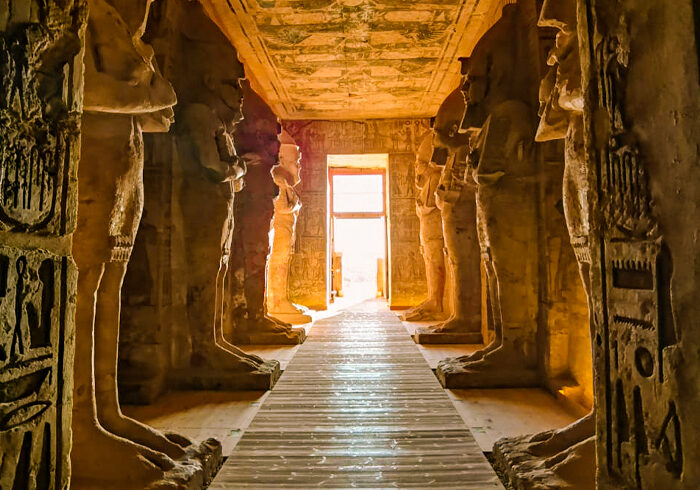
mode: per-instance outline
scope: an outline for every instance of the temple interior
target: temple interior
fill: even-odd
[[[222,490],[236,488],[429,488],[534,490],[697,490],[700,486],[700,335],[699,320],[700,5],[688,0],[0,0],[0,490]]]

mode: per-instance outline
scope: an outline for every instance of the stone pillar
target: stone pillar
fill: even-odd
[[[445,315],[445,291],[447,274],[444,255],[445,243],[443,233],[441,210],[437,207],[435,195],[441,178],[441,169],[432,161],[434,154],[432,142],[433,134],[429,132],[422,137],[415,164],[416,212],[420,222],[420,237],[421,251],[425,265],[427,285],[427,297],[425,301],[401,315],[402,321],[410,321],[433,320],[439,319]]]
[[[563,186],[563,207],[570,241],[576,256],[584,289],[587,295],[590,289],[590,228],[589,191],[583,137],[583,101],[575,0],[560,1],[546,0],[541,11],[539,26],[558,29],[555,45],[547,60],[551,68],[540,85],[540,121],[536,138],[538,142],[565,139],[565,164]],[[562,429],[538,434],[498,440],[494,450],[497,462],[517,488],[535,488],[539,485],[560,487],[595,488],[595,419],[592,413]],[[575,311],[577,305],[569,305]]]
[[[247,166],[246,184],[236,204],[235,215],[239,230],[234,245],[235,264],[236,272],[229,283],[229,313],[233,328],[233,339],[240,344],[298,344],[304,341],[306,335],[304,328],[296,328],[267,316],[266,305],[266,268],[270,247],[269,232],[274,212],[274,200],[277,190],[270,171],[278,162],[280,147],[279,135],[282,130],[276,116],[260,97],[245,83],[244,88],[243,111],[244,119],[235,132],[236,149]]]
[[[296,226],[302,204],[295,188],[300,182],[301,162],[301,153],[298,146],[287,132],[283,130],[279,158],[279,164],[272,168],[272,177],[279,190],[277,196],[274,200],[274,214],[270,234],[270,252],[267,265],[267,312],[272,317],[293,324],[309,323],[312,319],[303,308],[292,303],[289,298],[289,283],[290,263],[296,240]]]
[[[244,75],[243,67],[238,61],[235,49],[197,3],[187,3],[169,12],[169,17],[175,17],[177,35],[163,48],[168,50],[168,70],[178,96],[175,130],[169,141],[175,148],[174,164],[177,168],[173,195],[177,203],[180,237],[184,245],[179,259],[184,267],[187,287],[187,320],[192,353],[185,366],[173,366],[169,378],[171,386],[193,389],[270,389],[280,375],[279,363],[245,353],[226,339],[223,331],[225,292],[234,234],[241,232],[234,224],[234,202],[236,193],[243,188],[246,167],[234,150],[234,133],[241,118],[242,90],[238,84]],[[227,60],[221,63],[211,64],[212,59]]]
[[[221,447],[217,440],[209,440],[199,446],[177,434],[165,434],[121,414],[117,389],[117,357],[120,316],[120,291],[139,224],[143,202],[143,132],[161,132],[169,129],[176,100],[172,86],[162,77],[154,60],[152,49],[140,39],[145,31],[151,2],[146,0],[119,3],[119,10],[106,0],[91,0],[85,54],[85,90],[81,142],[81,162],[78,174],[80,183],[78,207],[79,218],[73,242],[74,257],[80,271],[77,286],[75,376],[73,419],[72,488],[117,487],[146,487],[150,485],[176,484],[193,488],[202,486],[221,461]]]
[[[454,292],[452,296],[451,314],[446,322],[427,328],[418,328],[413,336],[416,343],[446,343],[477,344],[482,342],[481,319],[481,279],[479,246],[476,223],[476,205],[473,183],[466,181],[466,161],[469,145],[469,136],[458,132],[459,126],[464,110],[464,99],[458,88],[450,94],[441,106],[436,117],[433,129],[433,145],[436,149],[446,151],[446,157],[439,184],[435,193],[436,205],[441,210],[446,256],[451,272],[448,277],[453,281],[451,288]]]
[[[502,17],[478,43],[471,58],[464,60],[465,83],[462,88],[466,105],[461,130],[472,134],[472,145],[467,164],[476,186],[479,241],[486,270],[496,337],[486,348],[470,356],[444,360],[438,366],[437,374],[443,385],[450,388],[535,386],[540,383],[538,347],[539,293],[539,253],[537,201],[537,161],[534,141],[537,86],[537,57],[533,49],[537,44],[536,17],[533,3],[524,1],[504,6]],[[515,64],[524,68],[514,71]]]
[[[591,209],[590,244],[591,314],[594,330],[594,367],[595,371],[597,488],[684,489],[700,487],[700,443],[696,435],[700,394],[697,388],[700,373],[697,289],[698,285],[698,147],[700,136],[700,89],[698,65],[698,4],[692,1],[658,2],[624,0],[608,2],[577,2],[584,107],[583,134],[586,174]]]
[[[70,475],[72,379],[75,299],[77,270],[71,256],[71,236],[75,228],[77,205],[77,171],[82,103],[82,50],[87,11],[85,1],[35,3],[21,0],[4,6],[0,21],[0,293],[0,441],[0,488],[68,488]]]

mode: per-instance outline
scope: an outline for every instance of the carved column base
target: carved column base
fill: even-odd
[[[513,388],[536,387],[541,385],[539,373],[536,368],[527,368],[516,362],[500,364],[482,361],[468,362],[458,358],[449,358],[439,362],[436,372],[436,376],[444,388],[451,389],[478,388]]]
[[[227,369],[195,368],[191,367],[173,370],[169,373],[168,384],[171,388],[178,389],[205,390],[228,390],[232,391],[255,390],[265,391],[272,388],[281,375],[280,362],[272,359],[260,364],[257,370],[250,371]]]
[[[551,457],[541,457],[528,452],[529,438],[505,438],[496,442],[493,450],[494,464],[509,481],[512,487],[518,490],[551,490],[564,488],[578,490],[595,490],[595,437],[593,436]]]
[[[412,337],[417,344],[483,344],[483,337],[481,332],[435,332],[432,327],[418,327]]]

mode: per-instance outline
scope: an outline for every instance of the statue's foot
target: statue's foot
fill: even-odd
[[[569,425],[560,429],[536,434],[529,439],[526,450],[533,455],[545,457],[554,455],[574,445],[587,439],[595,434],[595,418],[593,412]]]
[[[166,455],[114,435],[102,429],[96,421],[76,414],[73,419],[73,441],[71,454],[72,464],[71,488],[80,490],[85,489],[110,488],[119,489],[150,488],[160,488],[160,484],[166,479],[166,473],[176,467],[175,462]]]
[[[562,450],[554,455],[545,458],[526,453],[515,454],[502,445],[502,440],[497,442],[494,447],[494,455],[497,465],[516,488],[525,489],[559,489],[563,488],[581,490],[595,490],[595,437],[591,436]]]
[[[244,351],[238,347],[223,339],[220,340],[216,341],[216,345],[219,349],[223,350],[233,356],[236,357],[248,360],[257,366],[259,366],[266,361],[261,357]]]
[[[448,320],[435,326],[428,327],[427,329],[436,334],[461,333],[476,333],[481,335],[481,324],[480,320],[476,321],[459,317],[453,317]]]
[[[103,428],[110,433],[136,443],[152,450],[166,455],[174,460],[179,460],[184,458],[186,454],[185,447],[172,440],[157,430],[122,414],[119,410],[111,410],[110,415],[104,414],[100,414],[100,423]],[[102,402],[98,397],[97,403],[99,407]],[[181,438],[180,442],[184,442]]]
[[[200,354],[195,357],[193,355],[192,365],[194,368],[215,371],[232,371],[244,373],[248,373],[257,371],[265,361],[260,357],[251,355],[241,356],[226,349],[221,348],[216,344],[204,354]]]
[[[520,354],[502,346],[483,355],[481,359],[475,361],[471,360],[471,356],[445,359],[438,364],[436,375],[445,388],[455,389],[470,388],[502,388],[531,387],[539,385],[539,375],[536,366],[530,366]]]
[[[410,309],[399,316],[400,320],[409,322],[414,321],[419,321],[436,320],[442,317],[444,318],[444,313],[442,307],[435,304],[435,303],[426,301],[415,307]]]

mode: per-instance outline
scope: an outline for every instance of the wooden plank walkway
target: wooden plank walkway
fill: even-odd
[[[398,319],[381,302],[369,302],[314,324],[309,336],[290,363],[238,444],[211,485],[210,490],[238,488],[422,488],[503,489],[498,478],[412,340]]]

